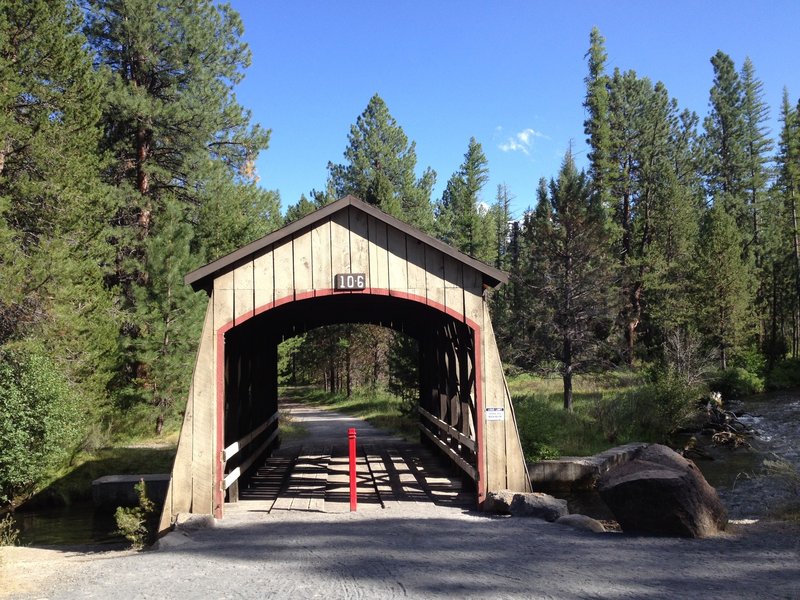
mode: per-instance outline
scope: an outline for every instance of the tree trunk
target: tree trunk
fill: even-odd
[[[152,206],[149,197],[149,177],[145,169],[145,164],[149,157],[150,151],[150,132],[141,127],[136,134],[136,168],[137,188],[143,199],[143,205],[138,217],[138,223],[140,230],[141,239],[148,238],[151,221]]]
[[[624,324],[625,348],[623,352],[625,363],[630,366],[633,362],[633,354],[635,342],[635,330],[638,324],[637,307],[637,286],[628,280],[629,275],[626,268],[631,257],[632,249],[631,212],[631,195],[626,191],[623,195],[621,220],[622,232],[622,250],[620,261],[622,267],[623,287],[623,294],[627,297],[622,309],[622,317]]]
[[[351,338],[348,331],[348,344],[345,350],[346,372],[345,376],[346,378],[346,395],[349,399],[352,393],[352,368],[351,343]]]
[[[572,377],[573,377],[571,365],[565,365],[563,376],[563,384],[564,390],[563,394],[564,406],[564,411],[573,412],[573,400]]]
[[[793,253],[795,272],[795,323],[793,339],[793,358],[798,358],[798,331],[797,322],[800,315],[800,241],[798,238],[797,209],[794,190],[792,190],[791,199],[792,226],[793,240]]]

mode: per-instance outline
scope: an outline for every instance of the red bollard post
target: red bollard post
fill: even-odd
[[[350,488],[350,511],[353,512],[357,510],[357,485],[356,462],[356,429],[351,427],[348,431],[349,449],[349,466]]]

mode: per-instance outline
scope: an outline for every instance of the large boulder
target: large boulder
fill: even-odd
[[[599,481],[598,491],[614,515],[623,530],[697,538],[712,535],[724,529],[727,523],[727,512],[713,487],[709,485],[692,461],[686,459],[666,446],[652,445],[641,450],[633,460],[612,469],[602,475]]]

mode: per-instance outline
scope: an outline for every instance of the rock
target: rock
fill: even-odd
[[[174,531],[165,535],[154,543],[151,548],[153,550],[167,550],[183,546],[187,544],[196,544],[196,542],[189,537],[186,533],[178,531]]]
[[[543,493],[516,493],[513,497],[509,510],[510,514],[514,516],[520,516],[540,518],[552,522],[563,516],[568,515],[567,500],[558,499]]]
[[[712,535],[724,529],[727,522],[727,512],[713,487],[709,485],[692,461],[686,459],[667,447],[660,445],[651,445],[641,450],[634,459],[610,470],[601,476],[598,489],[601,496],[615,516],[623,530],[697,538]]]
[[[565,500],[561,500],[544,493],[523,493],[506,490],[488,492],[483,508],[484,512],[491,512],[499,514],[510,514],[514,516],[527,516],[541,518],[550,521],[554,521],[560,517],[568,514],[567,504]]]
[[[589,531],[597,533],[603,533],[607,531],[601,523],[594,519],[585,515],[579,514],[569,514],[558,518],[555,522],[558,524],[566,525],[581,530]]]
[[[501,514],[510,514],[510,506],[516,493],[509,490],[490,491],[484,503],[483,510],[486,512]]]
[[[180,531],[189,532],[216,526],[216,520],[212,515],[204,514],[180,513],[176,516],[175,526],[175,530]]]

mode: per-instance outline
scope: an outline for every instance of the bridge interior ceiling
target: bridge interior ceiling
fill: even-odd
[[[325,325],[352,323],[376,324],[400,331],[417,340],[419,349],[419,399],[421,440],[442,450],[475,480],[477,473],[477,430],[475,339],[473,330],[464,323],[432,307],[401,298],[353,293],[344,293],[289,302],[264,312],[234,327],[225,334],[225,442],[226,446],[255,430],[277,412],[278,403],[277,370],[277,346],[280,341]],[[276,422],[258,435],[266,439],[277,426]],[[229,461],[225,470],[230,473],[243,458]]]

